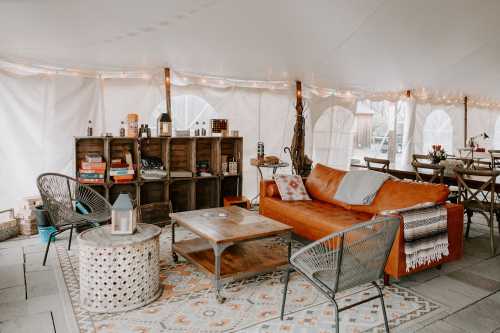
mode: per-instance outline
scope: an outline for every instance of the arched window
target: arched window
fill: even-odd
[[[423,131],[423,149],[422,153],[427,153],[432,149],[432,145],[436,144],[440,144],[444,148],[446,152],[453,153],[453,128],[451,119],[445,110],[437,109],[428,114],[424,122]]]
[[[202,98],[192,95],[174,96],[171,101],[173,128],[173,130],[184,130],[188,129],[193,130],[197,127],[201,127],[205,122],[205,128],[209,128],[210,119],[218,118],[217,113],[213,107]],[[156,124],[156,120],[161,113],[165,111],[165,101],[162,101],[151,115],[149,123],[152,124]]]
[[[313,161],[344,169],[349,167],[352,150],[354,119],[354,113],[342,107],[335,106],[324,111],[314,126],[313,131]]]

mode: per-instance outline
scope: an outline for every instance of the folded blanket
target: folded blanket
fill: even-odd
[[[354,170],[346,173],[341,181],[334,197],[336,200],[353,205],[370,205],[378,191],[385,181],[390,178],[390,175],[372,170]]]
[[[404,227],[405,250],[406,262],[406,270],[408,271],[422,265],[441,260],[443,256],[449,256],[447,226],[447,209],[441,205],[427,208],[412,210],[401,213],[403,219]]]

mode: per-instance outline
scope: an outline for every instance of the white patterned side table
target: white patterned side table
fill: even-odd
[[[159,236],[162,230],[157,226],[146,224],[138,224],[136,233],[129,235],[112,235],[110,231],[110,225],[91,229],[83,232],[78,236],[79,244],[80,302],[82,307],[91,312],[109,313],[127,311],[147,305],[159,297],[162,291],[159,276]]]

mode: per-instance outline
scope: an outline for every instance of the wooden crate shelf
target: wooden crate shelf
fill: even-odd
[[[146,207],[149,211],[145,210],[147,219],[164,222],[168,220],[168,216],[163,217],[153,213],[151,219],[150,212],[161,206],[161,216],[171,204],[173,212],[213,207],[222,206],[223,197],[241,195],[242,173],[241,163],[238,164],[238,175],[222,175],[221,168],[222,155],[227,155],[230,160],[234,157],[240,161],[243,159],[243,139],[239,137],[178,137],[166,138],[154,137],[147,139],[139,139],[116,137],[77,137],[75,141],[75,165],[77,173],[81,162],[87,153],[96,153],[102,156],[107,165],[105,184],[91,186],[113,204],[120,193],[130,193],[140,206]],[[131,153],[136,172],[134,180],[127,183],[114,183],[109,174],[112,159],[117,158],[124,159],[127,151]],[[140,178],[140,162],[142,157],[157,157],[161,159],[168,173],[166,179],[156,180],[146,180]],[[210,176],[196,176],[196,161],[208,161]],[[192,172],[192,177],[170,178],[170,171],[180,171],[180,170]]]
[[[196,193],[195,208],[200,209],[212,208],[220,206],[220,188],[219,190],[220,183],[219,179],[214,177],[208,177],[206,178],[198,178],[195,182],[195,195]]]
[[[195,172],[195,150],[194,139],[190,138],[172,138],[170,142],[170,157],[169,162],[171,171],[186,171]]]
[[[220,159],[218,158],[219,154],[219,138],[213,137],[208,138],[196,138],[195,143],[196,141],[195,152],[196,162],[195,166],[197,167],[199,162],[206,161],[208,164],[209,168],[208,172],[215,176],[220,175]]]
[[[178,212],[191,210],[195,209],[195,192],[194,181],[190,179],[186,180],[181,180],[177,179],[172,181],[169,185],[169,194],[170,200],[172,207],[173,212]]]

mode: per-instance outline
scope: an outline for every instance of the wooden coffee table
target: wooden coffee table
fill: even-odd
[[[221,296],[220,289],[224,280],[236,280],[263,273],[287,268],[291,250],[291,233],[294,228],[245,209],[235,206],[207,209],[183,212],[171,214],[173,220],[172,227],[172,254],[174,261],[178,261],[178,253],[208,274],[213,276],[217,299],[220,304],[226,299]],[[175,242],[175,228],[176,224],[186,228],[198,236],[198,238]],[[288,245],[278,244],[273,238],[279,235],[284,236]]]

